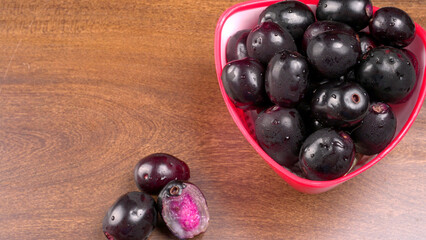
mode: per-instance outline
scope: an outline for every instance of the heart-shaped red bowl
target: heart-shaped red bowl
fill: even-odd
[[[425,98],[426,92],[425,63],[426,31],[416,24],[416,36],[414,40],[407,48],[415,54],[418,60],[419,72],[416,85],[413,93],[408,101],[401,104],[391,105],[397,120],[397,127],[395,136],[391,143],[380,153],[373,156],[365,157],[359,162],[363,163],[354,167],[351,172],[340,178],[328,181],[314,181],[302,178],[293,173],[289,170],[276,163],[272,158],[268,156],[258,144],[254,134],[254,128],[253,124],[256,114],[254,111],[244,111],[235,107],[226,94],[222,84],[221,77],[222,70],[226,63],[226,56],[225,52],[228,39],[235,33],[240,30],[253,28],[257,24],[258,16],[266,7],[280,1],[274,0],[255,0],[241,3],[233,6],[225,11],[221,16],[217,24],[215,35],[214,49],[216,70],[221,93],[228,109],[234,121],[244,136],[265,161],[271,166],[273,170],[281,176],[286,182],[299,191],[312,194],[325,192],[352,178],[366,170],[375,164],[388,154],[401,140],[410,128],[418,114]],[[300,0],[315,11],[318,0]],[[378,10],[375,6],[374,11]]]

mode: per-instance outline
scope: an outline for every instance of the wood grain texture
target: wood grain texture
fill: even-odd
[[[0,240],[49,239],[102,239],[101,222],[107,209],[118,197],[126,192],[136,190],[132,175],[133,167],[140,158],[153,152],[167,152],[185,160],[191,168],[191,181],[198,185],[205,194],[210,208],[211,223],[207,232],[198,239],[426,239],[426,110],[424,106],[408,134],[386,158],[361,175],[331,191],[320,195],[307,195],[295,191],[273,172],[251,147],[234,124],[223,102],[218,88],[213,57],[213,42],[216,23],[223,11],[239,1],[233,0],[175,0],[153,1],[120,0],[104,1],[97,0],[63,1],[33,0],[1,0],[0,8]],[[408,12],[417,23],[426,27],[426,4],[425,0],[409,1],[375,0],[375,6],[396,6]],[[163,225],[152,233],[150,239],[166,239],[171,238]]]

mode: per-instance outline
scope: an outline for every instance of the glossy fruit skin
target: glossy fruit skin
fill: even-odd
[[[111,206],[103,220],[103,231],[107,239],[112,240],[138,240],[147,239],[150,234],[155,227],[157,222],[157,213],[155,201],[150,195],[140,192],[130,192],[123,195]]]
[[[264,22],[269,21],[276,23],[282,28],[288,31],[292,36],[296,43],[300,41],[303,37],[304,32],[308,26],[315,22],[315,18],[314,14],[310,8],[305,4],[301,2],[297,1],[283,1],[271,5],[266,8],[259,16],[259,24]]]
[[[379,42],[387,46],[391,46],[401,48],[408,46],[415,38],[415,25],[414,23],[407,13],[400,9],[393,7],[385,7],[376,11],[369,25],[370,32],[373,37]]]
[[[363,32],[359,32],[359,37],[361,50],[361,54],[363,55],[372,49],[376,47],[377,47],[377,45],[372,37],[367,33]]]
[[[162,218],[171,232],[179,239],[185,239],[192,238],[206,231],[209,223],[209,213],[206,200],[200,189],[192,183],[179,181],[172,181],[167,184],[160,193],[158,197],[158,208]]]
[[[416,72],[410,60],[402,50],[390,47],[378,47],[373,49],[367,54],[363,56],[356,70],[357,81],[377,100],[383,101],[389,103],[398,103],[411,93],[414,88],[416,81]]]
[[[385,103],[379,102],[375,102],[370,105],[368,112],[364,119],[361,121],[360,125],[351,132],[351,135],[356,147],[356,152],[361,154],[370,155],[377,154],[384,150],[392,140],[396,130],[397,121],[394,115],[390,106]]]
[[[353,163],[355,155],[355,149],[353,141],[348,134],[342,131],[337,131],[329,128],[325,128],[317,131],[310,135],[303,144],[300,151],[299,161],[299,165],[302,170],[310,180],[330,180],[338,178],[346,174],[350,169]]]
[[[307,49],[307,56],[309,61],[317,71],[325,77],[333,79],[346,74],[351,68],[355,66],[361,51],[358,40],[352,35],[343,32],[333,31],[331,32],[326,32],[318,35],[309,42]]]
[[[411,63],[415,70],[416,75],[416,79],[413,89],[415,89],[418,83],[417,78],[420,74],[420,69],[418,66],[418,62],[415,54],[409,50],[407,49],[401,49],[406,55],[409,60],[410,58]],[[398,101],[398,103],[403,103],[409,100],[413,94],[415,90],[411,90],[409,94],[402,99],[403,100]]]
[[[302,46],[303,51],[306,53],[307,47],[310,41],[321,33],[335,31],[344,32],[352,35],[356,37],[358,35],[357,34],[349,25],[339,22],[325,20],[323,21],[319,21],[315,22],[309,26],[306,30],[303,35]]]
[[[264,84],[264,67],[257,60],[250,58],[247,58],[228,62],[223,69],[221,78],[222,80],[223,86],[227,95],[236,106],[243,109],[248,109],[263,104],[267,97]]]
[[[316,16],[318,20],[331,20],[345,23],[349,25],[357,31],[358,31],[368,26],[370,20],[373,14],[373,8],[372,4],[370,0],[320,0],[318,4],[316,12]]]
[[[249,57],[248,56],[246,45],[247,37],[250,31],[250,29],[246,29],[237,32],[229,38],[226,48],[226,56],[227,62],[228,62],[241,59]]]
[[[358,83],[343,81],[333,81],[322,85],[316,90],[312,97],[311,104],[311,110],[314,118],[316,119],[325,126],[341,128],[352,126],[356,124],[362,120],[367,112],[369,104],[369,97],[366,91]]]
[[[281,28],[278,24],[271,22],[265,22],[253,28],[249,34],[247,40],[247,50],[249,56],[258,60],[266,67],[271,58],[278,52],[285,50],[293,51],[297,51],[297,48],[292,36],[289,32]]]
[[[143,158],[137,163],[134,169],[134,177],[136,184],[141,191],[154,195],[159,193],[164,186],[169,182],[173,180],[188,180],[190,177],[190,171],[188,165],[184,162],[177,158],[171,155],[164,153],[154,153]]]
[[[265,90],[271,101],[276,104],[285,107],[293,107],[299,103],[305,94],[308,85],[309,77],[309,64],[305,57],[296,52],[283,51],[276,54],[269,62],[265,75]]]
[[[291,167],[298,159],[298,154],[301,146],[306,135],[306,130],[302,118],[296,109],[279,107],[280,106],[273,106],[260,113],[255,121],[255,134],[260,146],[269,156],[279,164],[286,167]]]

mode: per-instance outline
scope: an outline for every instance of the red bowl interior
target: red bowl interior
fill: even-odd
[[[253,111],[244,111],[235,107],[226,94],[222,84],[221,77],[222,70],[226,62],[225,51],[227,42],[230,36],[240,30],[246,29],[250,29],[256,25],[259,14],[268,6],[279,1],[275,0],[255,0],[241,3],[233,6],[225,11],[220,18],[217,24],[215,35],[214,49],[217,77],[221,92],[227,107],[234,121],[244,136],[265,161],[288,183],[297,190],[306,193],[319,193],[327,191],[352,178],[366,170],[378,162],[385,156],[399,143],[413,123],[419,112],[423,103],[426,93],[425,60],[426,32],[416,23],[416,39],[406,48],[412,51],[416,55],[418,62],[420,71],[414,91],[412,95],[408,101],[404,103],[391,105],[397,119],[397,129],[393,140],[382,152],[376,155],[363,158],[362,160],[363,164],[355,166],[350,173],[340,178],[328,181],[314,181],[302,178],[294,174],[286,168],[281,166],[268,156],[258,144],[255,138],[253,123],[257,114]],[[318,0],[300,0],[315,11]],[[374,7],[374,12],[379,8]]]

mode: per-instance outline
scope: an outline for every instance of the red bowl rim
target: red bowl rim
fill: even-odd
[[[227,9],[221,16],[218,21],[215,32],[214,49],[216,71],[221,93],[229,111],[234,121],[242,133],[249,142],[262,157],[276,172],[285,176],[288,180],[296,183],[302,187],[317,188],[328,188],[336,186],[350,179],[363,172],[378,162],[392,150],[402,139],[406,134],[416,118],[423,104],[426,94],[426,71],[423,75],[423,81],[420,89],[419,96],[415,104],[414,108],[407,121],[398,134],[385,150],[378,154],[375,158],[368,162],[358,169],[342,177],[333,180],[325,181],[319,181],[309,180],[298,176],[277,163],[264,152],[253,137],[245,129],[242,122],[236,113],[230,110],[233,108],[233,104],[229,99],[226,94],[221,81],[221,74],[222,70],[221,65],[221,35],[224,24],[230,16],[240,11],[267,6],[280,1],[278,0],[254,0],[237,4]],[[426,48],[426,31],[415,22],[416,29],[416,33],[421,39]],[[306,4],[317,4],[319,0],[302,0]],[[380,8],[374,7],[374,11]]]

